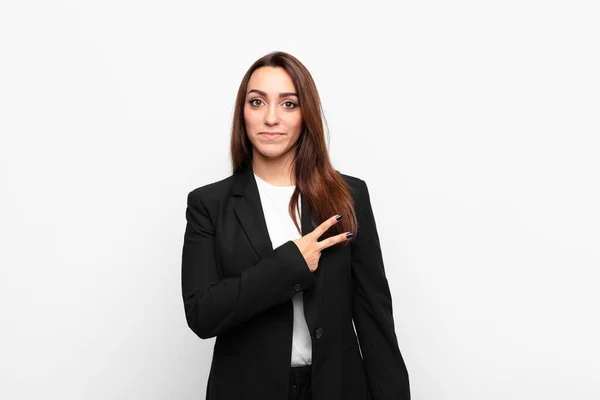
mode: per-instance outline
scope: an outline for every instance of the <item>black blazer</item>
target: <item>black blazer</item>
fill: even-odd
[[[303,290],[305,316],[312,340],[312,395],[314,400],[367,400],[410,400],[408,373],[397,343],[393,319],[391,294],[385,274],[381,250],[366,183],[358,178],[341,174],[351,188],[358,220],[358,235],[344,248],[330,247],[322,251],[318,269],[311,272],[296,244],[291,240],[274,249],[270,240],[253,171],[250,165],[225,179],[195,189],[188,194],[186,216],[187,221],[182,254],[182,292],[187,324],[196,335],[203,339],[216,337],[205,399],[215,400],[260,399],[287,400],[291,357],[293,319],[292,296]],[[303,236],[313,230],[304,200],[301,195],[301,219]],[[323,222],[312,216],[317,224]]]

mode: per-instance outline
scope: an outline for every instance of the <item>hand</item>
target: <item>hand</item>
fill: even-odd
[[[297,246],[302,254],[311,272],[314,272],[318,267],[318,262],[320,258],[322,250],[336,244],[350,239],[353,236],[347,237],[347,233],[343,233],[325,239],[321,241],[316,240],[320,237],[332,226],[338,222],[337,216],[332,216],[319,225],[311,232],[298,239],[292,241],[297,245]]]

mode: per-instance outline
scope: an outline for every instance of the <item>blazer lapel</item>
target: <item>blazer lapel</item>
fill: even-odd
[[[235,173],[232,194],[240,197],[234,207],[234,212],[254,249],[261,259],[268,257],[274,253],[268,230],[256,181],[253,175],[252,165],[248,163],[247,165]],[[313,331],[317,323],[318,310],[322,309],[321,305],[323,300],[323,279],[320,279],[322,264],[314,273],[317,279],[316,283],[303,291],[304,312],[308,327]],[[321,223],[314,213],[309,214],[308,208],[304,196],[300,196],[301,206],[301,225],[302,235],[306,235],[314,229],[311,223],[311,215],[317,226]]]
[[[234,208],[234,212],[254,249],[262,260],[273,253],[272,243],[270,239],[256,182],[253,175],[251,164],[247,164],[245,167],[234,174],[234,182],[232,194],[240,197]]]

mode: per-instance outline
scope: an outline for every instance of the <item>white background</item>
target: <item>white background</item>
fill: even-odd
[[[180,289],[180,268],[187,192],[230,175],[229,138],[235,95],[243,74],[255,59],[273,50],[285,50],[300,59],[312,73],[321,95],[330,133],[329,150],[336,170],[365,179],[369,187],[393,298],[398,341],[408,367],[414,400],[596,400],[600,398],[600,330],[598,285],[600,261],[600,34],[599,13],[593,1],[447,1],[340,3],[276,2],[205,3],[197,1],[3,1],[0,7],[0,308],[0,399],[201,399],[204,395],[214,339],[202,341],[187,327]]]

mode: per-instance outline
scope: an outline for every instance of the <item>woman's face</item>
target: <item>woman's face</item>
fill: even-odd
[[[299,137],[302,127],[302,113],[299,106],[296,89],[289,74],[282,68],[266,66],[257,69],[253,72],[248,83],[245,100],[244,111],[245,126],[248,137],[253,146],[253,156],[261,155],[268,158],[276,158],[286,154],[292,149]]]

